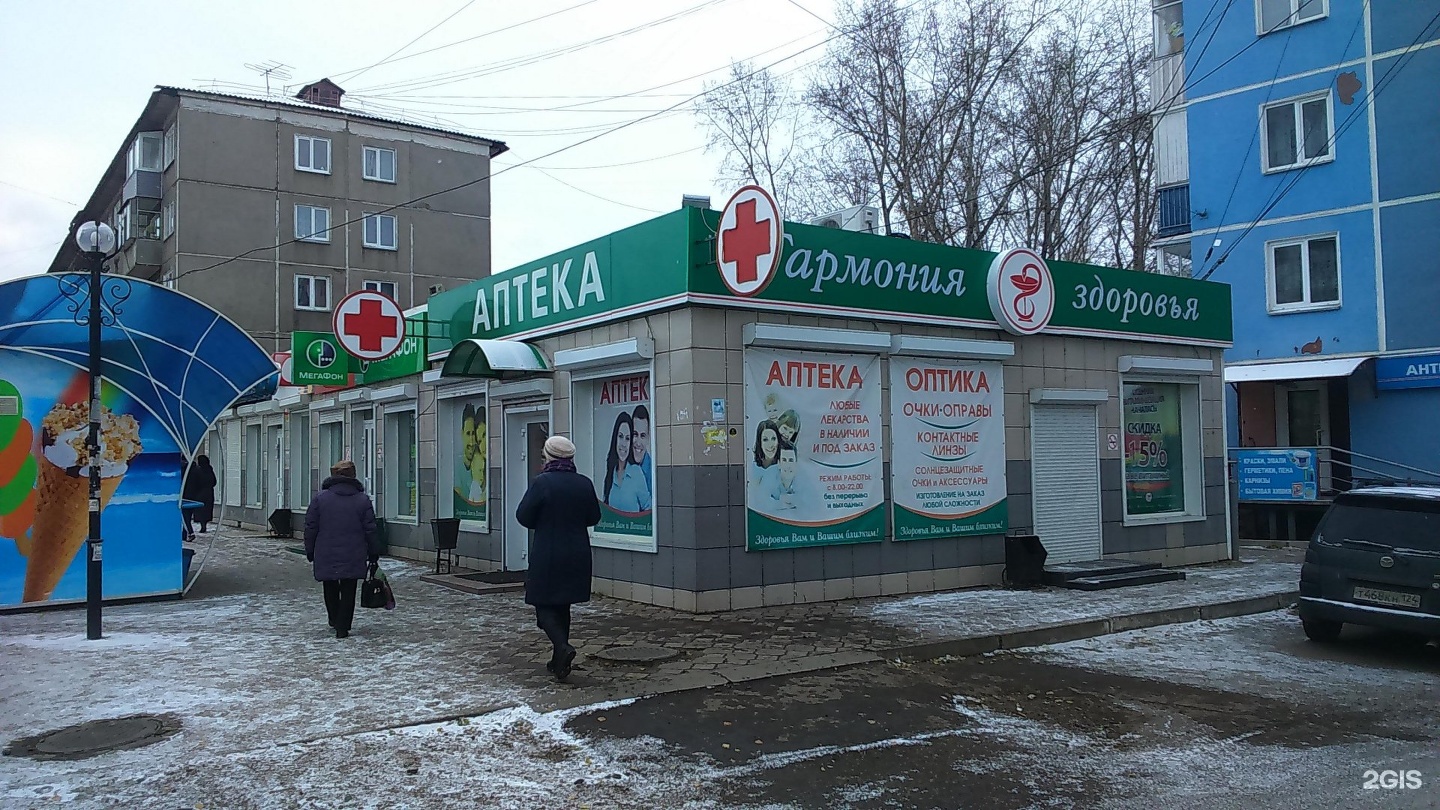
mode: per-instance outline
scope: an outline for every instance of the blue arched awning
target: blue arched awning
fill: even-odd
[[[160,285],[125,276],[102,276],[102,368],[104,378],[138,402],[165,428],[185,454],[193,454],[211,424],[242,396],[261,396],[274,389],[278,374],[271,357],[243,330],[204,303]],[[0,349],[49,357],[81,369],[88,369],[89,278],[82,274],[49,274],[0,283]]]

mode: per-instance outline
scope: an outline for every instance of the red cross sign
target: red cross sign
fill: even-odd
[[[758,294],[769,284],[778,268],[784,239],[783,220],[772,196],[760,186],[746,185],[734,195],[723,210],[717,237],[717,263],[722,279],[729,290],[736,295],[749,297]]]
[[[404,314],[396,302],[382,293],[367,290],[350,294],[336,305],[333,318],[333,327],[337,339],[346,351],[359,359],[372,362],[385,359],[400,349],[405,337]]]

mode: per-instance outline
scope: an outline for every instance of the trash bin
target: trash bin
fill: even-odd
[[[293,513],[287,509],[276,509],[269,515],[268,520],[272,530],[272,536],[290,538],[293,533]]]
[[[1005,582],[1012,587],[1038,587],[1043,585],[1044,565],[1048,555],[1039,537],[1033,535],[1014,535],[1005,537]]]
[[[430,520],[436,553],[436,574],[441,573],[442,559],[447,573],[453,568],[454,551],[458,544],[458,535],[460,520],[456,518],[437,518]]]
[[[457,548],[460,522],[459,518],[435,518],[430,521],[436,550],[452,550]]]
[[[388,526],[385,519],[377,517],[375,520],[376,524],[377,537],[379,544],[379,552],[382,556],[388,553]]]

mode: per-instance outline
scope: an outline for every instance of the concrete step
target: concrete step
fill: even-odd
[[[1078,578],[1070,580],[1062,587],[1086,591],[1104,590],[1123,587],[1184,580],[1186,575],[1180,571],[1158,569]]]
[[[1047,585],[1063,587],[1070,581],[1080,578],[1130,573],[1159,569],[1160,565],[1156,563],[1113,558],[1109,559],[1047,565],[1044,569],[1043,582]]]

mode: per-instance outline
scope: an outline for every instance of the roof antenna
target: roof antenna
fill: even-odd
[[[271,60],[261,63],[246,63],[244,67],[264,76],[267,96],[271,95],[270,78],[273,77],[282,81],[292,77],[291,66],[287,65],[276,60]]]

